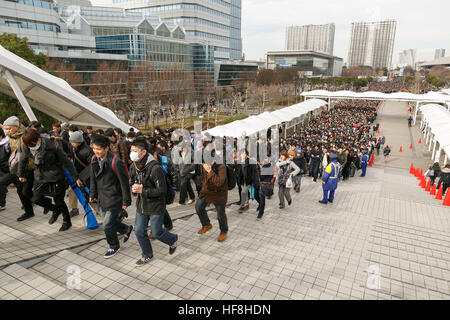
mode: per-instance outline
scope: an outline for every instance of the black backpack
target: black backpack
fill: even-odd
[[[150,169],[153,170],[153,167],[159,165],[162,169],[164,173],[165,178],[167,187],[166,192],[166,205],[169,205],[173,203],[175,198],[176,192],[172,184],[171,178],[164,168],[162,164],[156,161],[155,162]]]

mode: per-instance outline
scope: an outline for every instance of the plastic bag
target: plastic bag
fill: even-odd
[[[293,180],[292,181],[292,176],[290,176],[286,183],[286,188],[290,188],[289,189],[294,187]]]

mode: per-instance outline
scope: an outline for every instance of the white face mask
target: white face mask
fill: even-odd
[[[135,162],[139,161],[139,153],[137,152],[132,152],[131,151],[130,156],[131,161]]]
[[[33,151],[37,151],[40,147],[40,143],[39,145],[37,145],[34,147],[29,147],[29,149]]]

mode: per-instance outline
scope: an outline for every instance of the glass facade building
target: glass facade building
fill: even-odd
[[[106,5],[123,8],[130,12],[140,12],[146,15],[156,15],[160,17],[164,20],[169,19],[183,27],[186,31],[186,35],[188,40],[193,43],[206,43],[214,46],[215,60],[242,60],[241,14],[242,0],[200,0],[193,3],[186,1],[171,1],[176,3],[169,4],[164,0],[104,0],[101,5]]]

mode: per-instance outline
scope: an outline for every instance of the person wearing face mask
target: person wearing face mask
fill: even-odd
[[[148,224],[151,224],[151,232],[154,237],[169,246],[169,254],[173,254],[177,247],[178,236],[169,232],[163,228],[164,218],[166,210],[166,198],[168,186],[166,180],[166,175],[162,166],[147,150],[148,146],[145,140],[138,139],[134,141],[131,147],[130,157],[133,162],[130,168],[130,184],[133,195],[137,196],[136,207],[135,233],[142,251],[142,257],[136,262],[136,266],[142,266],[149,262],[153,257],[153,251],[148,234]]]
[[[18,165],[21,153],[24,147],[22,137],[26,129],[21,125],[19,119],[14,116],[4,120],[3,126],[5,133],[8,138],[9,150],[10,155],[8,165],[9,172],[0,178],[0,210],[4,210],[6,207],[6,199],[7,189],[10,184],[14,184],[16,187],[17,193],[24,209],[25,213],[20,216],[16,221],[23,221],[34,216],[34,212],[31,200],[33,194],[32,190],[34,177],[33,172],[35,168],[33,161],[30,159],[27,164],[23,173],[27,180],[24,182],[20,182],[17,173]]]
[[[89,188],[90,184],[90,162],[94,155],[92,150],[85,141],[82,132],[76,131],[70,134],[69,140],[71,144],[71,152],[69,155],[73,162],[76,170],[83,184]],[[73,217],[79,214],[78,205],[78,199],[71,189],[69,191],[69,204],[70,216]]]
[[[26,182],[26,178],[23,174],[29,158],[33,159],[36,166],[34,173],[34,182],[32,202],[48,210],[53,212],[48,224],[53,224],[58,218],[61,213],[63,216],[63,224],[59,231],[66,231],[72,226],[68,209],[64,200],[66,187],[65,181],[66,177],[64,170],[65,167],[77,182],[78,187],[83,185],[72,163],[61,148],[57,147],[48,138],[41,138],[40,133],[32,129],[27,129],[22,138],[25,147],[19,163],[18,171],[19,181]],[[49,198],[53,198],[54,203],[53,205]]]

